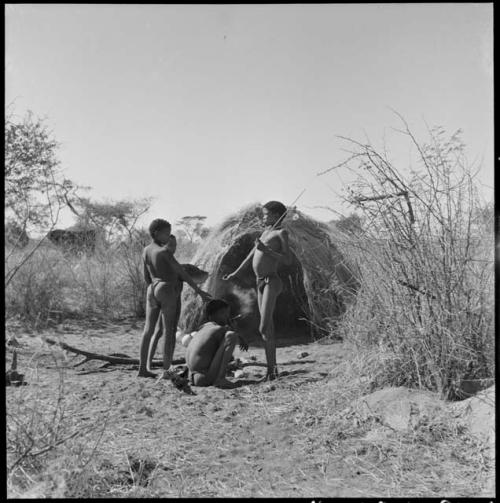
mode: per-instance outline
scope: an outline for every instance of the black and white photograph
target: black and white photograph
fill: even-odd
[[[6,495],[7,499],[99,498],[299,498],[316,503],[329,498],[435,498],[463,501],[473,498],[495,499],[495,272],[493,3],[146,4],[12,3],[4,6],[5,50],[4,215]]]

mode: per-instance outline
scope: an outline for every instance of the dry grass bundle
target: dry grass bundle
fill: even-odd
[[[291,266],[280,266],[278,272],[284,283],[284,290],[278,299],[275,315],[276,332],[298,328],[301,320],[305,319],[312,334],[325,334],[328,330],[329,322],[343,313],[346,305],[352,298],[357,288],[357,284],[344,258],[329,237],[327,226],[298,211],[290,211],[282,223],[289,233],[293,262]],[[258,317],[254,294],[255,279],[250,268],[242,273],[241,280],[234,284],[222,281],[222,276],[236,269],[253,247],[255,238],[263,231],[260,205],[253,204],[230,216],[213,229],[193,259],[195,264],[211,273],[203,288],[216,297],[225,298],[232,306],[234,314],[239,313],[247,314],[247,329],[254,328]],[[184,293],[181,325],[186,330],[196,329],[203,319],[202,303],[192,290],[187,289]],[[305,327],[302,320],[302,332]]]

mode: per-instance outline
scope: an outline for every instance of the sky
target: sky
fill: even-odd
[[[5,9],[6,36],[5,99],[20,117],[27,109],[44,118],[60,144],[59,157],[66,177],[92,189],[87,195],[99,200],[155,198],[143,224],[158,216],[174,223],[184,215],[205,215],[210,226],[249,203],[279,200],[289,205],[306,189],[295,205],[301,210],[321,220],[335,219],[335,213],[318,207],[328,207],[347,214],[350,209],[341,203],[342,187],[350,181],[349,174],[337,170],[320,178],[314,175],[346,159],[344,136],[379,145],[384,138],[396,164],[408,164],[409,147],[393,129],[402,126],[393,109],[403,116],[419,139],[426,140],[426,126],[442,125],[450,135],[460,127],[470,160],[482,162],[479,178],[485,199],[493,198],[493,4],[426,4],[167,5],[10,4]],[[71,225],[70,213],[64,214],[61,224]]]

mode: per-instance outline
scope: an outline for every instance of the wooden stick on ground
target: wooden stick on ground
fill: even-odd
[[[54,340],[47,338],[43,338],[44,341],[51,345],[59,345],[63,350],[84,356],[89,360],[98,360],[105,361],[112,364],[122,364],[139,365],[139,359],[106,355],[90,352],[73,347],[63,342]],[[160,367],[164,364],[162,360],[153,360],[152,365],[154,367]],[[184,364],[186,359],[180,358],[172,362],[173,365]]]

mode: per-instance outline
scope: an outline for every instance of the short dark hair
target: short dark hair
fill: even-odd
[[[209,301],[206,306],[205,311],[207,319],[208,319],[217,312],[223,309],[229,308],[230,307],[228,303],[224,300],[222,299],[214,299],[210,301]]]
[[[151,223],[149,227],[149,232],[150,236],[154,239],[155,235],[155,233],[165,228],[167,228],[171,229],[171,224],[167,221],[163,219],[154,219]]]
[[[287,209],[285,205],[280,202],[276,201],[270,201],[263,205],[263,208],[265,208],[270,212],[279,215],[280,218],[284,216],[287,211]]]

